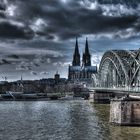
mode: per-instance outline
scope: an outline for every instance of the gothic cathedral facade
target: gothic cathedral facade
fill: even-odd
[[[89,50],[88,41],[86,37],[85,49],[85,53],[84,51],[82,58],[82,62],[81,62],[79,50],[79,47],[77,38],[76,37],[75,52],[74,50],[72,65],[69,65],[68,74],[68,79],[71,81],[91,81],[92,77],[92,73],[93,74],[97,73],[97,66],[91,66],[91,56]]]

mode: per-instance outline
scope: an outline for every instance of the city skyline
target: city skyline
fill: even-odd
[[[78,1],[70,0],[51,0],[53,1],[45,0],[34,0],[34,4],[32,0],[25,1],[19,0],[1,0],[0,3],[0,55],[1,53],[0,62],[0,81],[5,80],[1,77],[7,76],[8,80],[19,80],[22,74],[23,79],[37,79],[53,77],[57,70],[58,70],[62,77],[67,77],[69,63],[70,65],[72,61],[72,57],[74,50],[76,37],[78,37],[79,47],[81,55],[85,45],[86,36],[87,38],[88,36],[89,48],[92,57],[91,60],[92,65],[99,65],[100,60],[104,52],[111,49],[129,49],[131,50],[140,48],[139,31],[140,23],[139,25],[140,15],[139,13],[140,9],[140,4],[136,1],[132,3],[124,2],[116,3],[115,1],[111,3],[112,2],[105,3],[101,0],[100,1],[94,0],[76,0]]]

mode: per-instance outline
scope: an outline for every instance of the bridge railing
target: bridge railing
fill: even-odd
[[[113,87],[115,88],[108,87],[110,88],[104,87],[88,87],[88,88],[90,91],[95,90],[110,90],[119,91],[123,91],[136,92],[140,93],[140,87]]]

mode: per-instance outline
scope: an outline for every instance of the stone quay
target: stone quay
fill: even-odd
[[[115,98],[117,99],[112,99],[110,103],[110,123],[112,123],[118,125],[122,125],[126,126],[124,125],[135,126],[140,126],[140,97],[136,96],[126,95],[128,96],[123,97],[119,99]]]

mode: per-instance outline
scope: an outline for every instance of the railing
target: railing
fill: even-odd
[[[140,95],[140,87],[119,87],[115,88],[114,86],[114,88],[100,87],[88,87],[88,89],[92,91],[93,89],[93,91],[96,90],[103,90],[116,91],[125,91],[134,92],[138,92]]]

